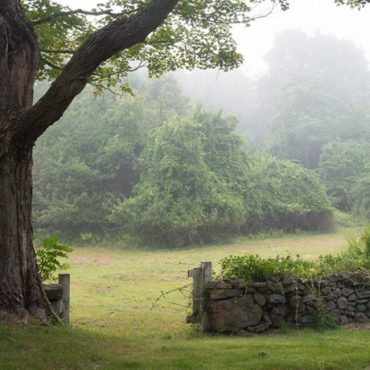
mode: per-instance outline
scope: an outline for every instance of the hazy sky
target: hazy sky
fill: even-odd
[[[275,34],[287,28],[298,28],[311,35],[317,32],[334,35],[339,38],[350,39],[358,46],[363,49],[370,62],[370,5],[360,11],[343,6],[339,7],[334,4],[334,0],[291,0],[291,7],[289,11],[283,12],[277,8],[272,14],[265,18],[257,20],[247,29],[238,29],[236,33],[239,46],[245,58],[245,63],[243,70],[248,74],[253,75],[258,73],[266,68],[263,59],[263,55],[272,47]]]
[[[309,34],[313,34],[317,32],[334,35],[340,38],[349,39],[355,42],[357,46],[363,49],[370,62],[370,5],[359,11],[343,6],[339,7],[334,4],[334,0],[291,0],[291,7],[289,11],[283,12],[277,9],[270,15],[266,18],[260,19],[253,23],[250,28],[239,27],[234,31],[239,44],[239,47],[245,58],[245,63],[242,70],[249,76],[254,76],[264,71],[266,67],[263,57],[273,45],[274,35],[283,30],[289,28],[298,28]],[[77,0],[57,0],[61,3],[67,4],[72,6],[87,9],[104,0],[97,1]],[[260,9],[257,13],[264,14],[264,9]]]

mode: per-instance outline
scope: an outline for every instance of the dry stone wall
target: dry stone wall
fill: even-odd
[[[293,326],[304,327],[317,325],[318,321],[323,318],[332,318],[340,324],[345,324],[354,322],[361,323],[370,322],[370,280],[365,274],[355,273],[331,275],[318,281],[305,281],[292,277],[277,277],[265,282],[247,282],[243,280],[211,280],[204,286],[204,320],[207,324],[203,327],[205,331],[224,333],[231,333],[248,332],[259,333],[286,326]]]

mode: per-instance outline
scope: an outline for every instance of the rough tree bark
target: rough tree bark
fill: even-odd
[[[1,1],[0,6],[0,306],[1,316],[12,314],[22,321],[27,320],[30,313],[42,320],[46,319],[35,259],[35,255],[32,243],[31,207],[32,195],[32,144],[20,146],[12,138],[14,130],[23,112],[31,107],[32,102],[33,86],[39,63],[39,54],[36,37],[30,25],[23,16],[19,3],[15,1]]]
[[[0,320],[13,318],[19,321],[26,321],[32,316],[44,321],[47,317],[42,296],[41,283],[37,270],[32,239],[31,207],[32,203],[32,147],[45,130],[60,118],[73,100],[85,87],[89,77],[100,64],[116,53],[144,41],[146,37],[160,25],[180,0],[151,0],[145,9],[128,18],[120,18],[91,35],[74,54],[62,73],[39,102],[32,106],[34,84],[39,64],[40,55],[36,36],[32,26],[25,17],[21,9],[20,0],[0,0]]]

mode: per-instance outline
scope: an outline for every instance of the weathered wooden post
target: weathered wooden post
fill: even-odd
[[[206,261],[208,262],[201,262],[201,272],[202,270],[201,277],[202,281],[201,282],[202,291],[200,303],[201,320],[200,322],[202,329],[203,332],[209,332],[210,330],[210,324],[208,316],[206,312],[206,298],[204,293],[204,289],[206,285],[212,278],[212,262]]]
[[[201,321],[200,314],[201,316],[200,303],[202,296],[202,286],[201,282],[202,282],[201,276],[202,272],[201,268],[195,268],[191,270],[188,270],[188,277],[192,277],[193,279],[192,298],[192,313],[191,315],[187,317],[187,323],[200,323]]]
[[[62,302],[63,306],[62,315],[61,319],[67,327],[69,324],[69,320],[70,300],[70,274],[59,274],[58,277],[58,281],[60,285],[62,285],[63,289]]]
[[[193,311],[191,315],[187,317],[187,323],[200,323],[204,332],[208,331],[209,325],[205,311],[204,286],[211,280],[212,276],[212,262],[201,262],[200,267],[192,269],[188,271],[188,277],[193,277],[192,302],[193,302],[192,309]]]

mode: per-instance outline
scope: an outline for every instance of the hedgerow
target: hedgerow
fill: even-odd
[[[347,250],[338,255],[327,255],[321,256],[315,261],[304,260],[298,255],[294,257],[289,256],[283,257],[279,256],[271,258],[262,258],[258,255],[227,256],[220,261],[220,277],[226,279],[244,279],[248,281],[265,281],[276,276],[295,276],[302,279],[314,278],[318,278],[335,273],[367,271],[370,269],[370,227],[367,227],[359,238],[350,240]]]

